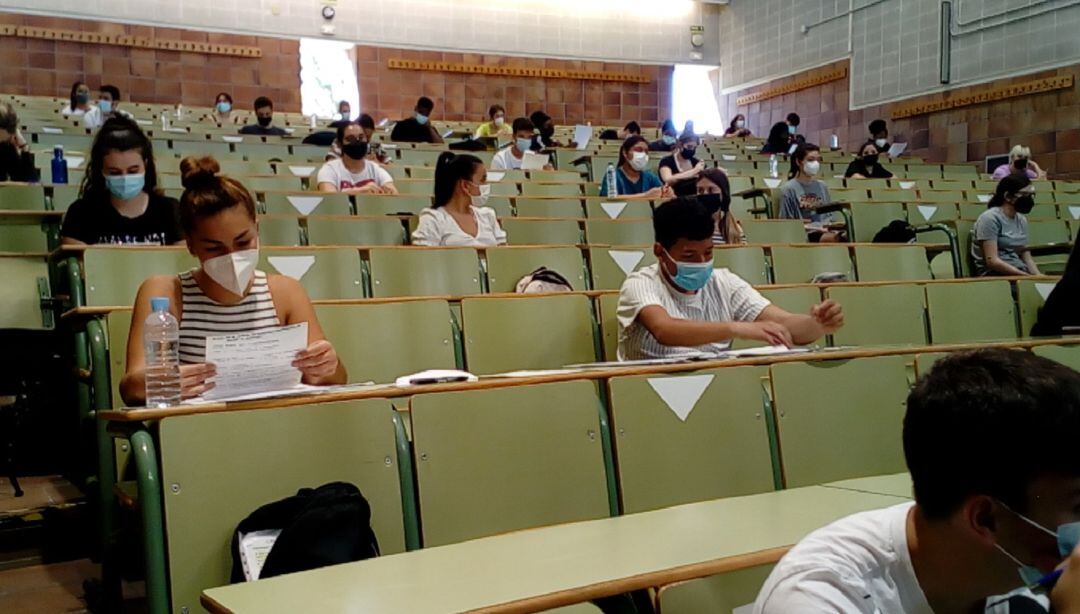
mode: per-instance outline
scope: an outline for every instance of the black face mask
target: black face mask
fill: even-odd
[[[1034,200],[1032,196],[1023,196],[1014,201],[1014,207],[1016,211],[1025,215],[1031,212],[1035,204]]]
[[[1025,170],[1028,165],[1028,160],[1023,158],[1014,161],[1013,166],[1018,170]]]
[[[354,141],[346,143],[342,146],[342,150],[343,154],[354,160],[361,160],[368,154],[368,143],[363,141]]]
[[[721,211],[728,212],[730,201],[725,202],[723,194],[713,193],[706,194],[698,194],[696,197],[697,201],[705,207],[711,215],[715,215],[717,211]]]
[[[694,157],[696,153],[696,147],[684,147],[681,151],[681,156],[685,159],[689,159]]]
[[[272,116],[258,116],[257,119],[258,124],[262,127],[267,127],[271,124],[272,120]]]
[[[555,130],[553,126],[545,126],[539,130],[540,134],[546,139],[550,139],[553,135]]]
[[[862,157],[863,164],[867,166],[872,166],[877,164],[879,158],[878,154],[869,154]]]

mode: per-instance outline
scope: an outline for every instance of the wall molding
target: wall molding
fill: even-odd
[[[651,79],[645,76],[614,72],[574,70],[483,65],[459,63],[419,61],[413,60],[390,59],[386,62],[389,68],[403,70],[461,73],[539,78],[584,80],[635,83],[650,83]]]
[[[736,105],[743,106],[756,102],[782,96],[791,93],[815,87],[830,82],[841,80],[847,77],[848,69],[845,65],[834,70],[797,80],[783,85],[766,88],[757,92],[737,97]]]
[[[1041,93],[1073,88],[1075,78],[1071,75],[1063,75],[992,88],[982,92],[955,95],[942,100],[916,102],[892,106],[890,113],[891,119],[899,119],[941,111]]]
[[[9,36],[66,42],[120,46],[134,48],[176,51],[247,58],[260,58],[263,52],[257,47],[145,37],[122,34],[111,34],[62,29],[7,25],[0,25],[0,36]]]

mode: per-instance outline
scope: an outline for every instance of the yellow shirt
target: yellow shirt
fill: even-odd
[[[480,125],[476,133],[477,138],[489,137],[504,138],[510,138],[513,134],[511,127],[508,123],[504,123],[501,127],[496,127],[493,122],[489,122]]]

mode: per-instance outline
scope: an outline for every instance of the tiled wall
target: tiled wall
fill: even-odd
[[[145,102],[211,106],[218,91],[230,92],[238,108],[249,108],[255,96],[270,96],[280,111],[299,111],[299,44],[296,40],[222,34],[144,26],[129,26],[104,22],[0,13],[0,23],[185,40],[261,47],[262,58],[244,58],[10,37],[0,38],[0,89],[6,93],[67,97],[73,81],[82,80],[93,89],[107,82],[120,88],[123,99]]]
[[[998,86],[1047,77],[1072,74],[1077,84],[1072,89],[1043,93],[897,120],[889,120],[891,104],[877,105],[858,110],[848,110],[848,78],[744,106],[735,104],[738,96],[803,78],[818,71],[813,71],[721,97],[721,108],[724,118],[744,113],[754,134],[765,136],[773,122],[783,121],[787,113],[793,111],[801,115],[800,131],[812,142],[826,147],[832,134],[836,134],[846,151],[855,149],[868,138],[867,124],[875,118],[887,119],[893,139],[908,142],[911,153],[938,162],[982,162],[987,155],[1006,154],[1016,143],[1029,146],[1036,161],[1054,177],[1080,180],[1080,65],[1038,72],[989,84],[956,89],[946,94],[934,94],[918,100],[933,101],[976,93]],[[823,72],[845,65],[841,62],[819,69]]]
[[[670,104],[672,66],[664,66],[561,60],[548,60],[487,55],[404,50],[381,47],[358,46],[356,50],[358,66],[361,108],[375,117],[395,119],[411,115],[417,96],[426,95],[436,102],[435,119],[476,121],[485,120],[488,108],[493,103],[503,104],[510,119],[527,115],[538,109],[544,110],[560,124],[587,122],[622,125],[634,119],[651,128],[666,119]],[[651,80],[646,84],[499,76],[390,69],[386,66],[389,59],[399,59],[523,67],[616,72],[644,75]]]

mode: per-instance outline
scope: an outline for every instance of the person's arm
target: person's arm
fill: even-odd
[[[285,325],[307,322],[308,328],[308,346],[297,354],[296,360],[292,364],[302,372],[302,383],[317,386],[343,384],[347,382],[347,373],[331,342],[327,340],[308,296],[302,285],[295,279],[280,275],[270,276],[268,283],[275,300],[283,300],[285,304]]]
[[[434,144],[443,144],[444,142],[443,138],[438,132],[433,124],[429,121],[428,126],[430,133],[430,142]]]
[[[1046,179],[1047,175],[1046,171],[1041,168],[1034,160],[1029,159],[1028,163],[1028,167],[1036,173],[1038,179]]]
[[[661,305],[647,305],[638,313],[637,320],[660,343],[667,346],[682,347],[693,347],[713,343],[729,341],[735,338],[758,340],[774,345],[790,346],[792,342],[790,334],[783,325],[768,321],[742,322],[722,322],[687,320],[671,317]]]
[[[837,330],[843,325],[843,313],[839,304],[831,300],[827,300],[812,307],[809,315],[793,314],[771,304],[760,313],[756,321],[773,322],[783,325],[790,333],[791,340],[798,345],[805,345]]]
[[[400,194],[394,182],[391,181],[381,186],[382,190],[382,193],[386,194],[395,195]]]
[[[1031,275],[1042,275],[1037,264],[1034,260],[1030,250],[1024,250],[1021,254],[1021,258],[1025,265]]]
[[[339,191],[339,185],[337,175],[330,166],[332,162],[328,161],[321,166],[316,173],[317,188],[319,192],[328,192],[333,193]]]
[[[672,186],[684,180],[698,177],[705,167],[705,163],[700,161],[693,167],[686,171],[678,173],[673,172],[668,166],[661,166],[659,170],[660,174],[660,179],[667,185]]]
[[[999,275],[1010,276],[1023,276],[1028,274],[1001,259],[999,255],[997,241],[993,239],[981,241],[981,245],[985,264],[988,269]]]
[[[320,181],[318,184],[318,191],[321,192],[332,192],[330,193],[339,192],[335,184],[330,182]]]
[[[795,190],[791,189],[782,189],[780,197],[779,217],[782,219],[802,219],[800,204]]]
[[[417,229],[412,233],[412,244],[418,246],[423,246],[428,247],[441,245],[441,233],[437,225],[437,222],[433,213],[421,213]]]
[[[1056,614],[1080,614],[1080,546],[1078,546],[1060,567],[1064,570],[1050,594],[1052,609]]]

